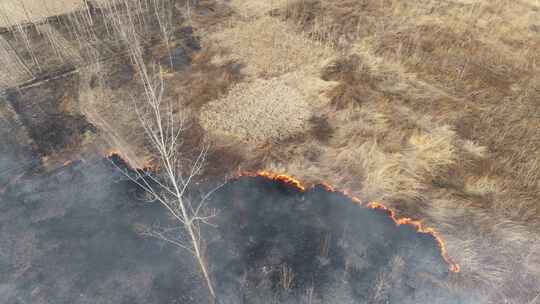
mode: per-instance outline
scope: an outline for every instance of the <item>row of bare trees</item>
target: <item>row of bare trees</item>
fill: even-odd
[[[0,54],[14,55],[7,61],[16,60],[29,76],[34,76],[29,65],[42,69],[29,32],[34,31],[43,36],[60,59],[82,66],[91,66],[92,71],[99,71],[103,59],[97,45],[104,40],[111,40],[121,45],[122,55],[128,55],[136,69],[143,94],[131,97],[140,123],[144,131],[158,169],[151,171],[119,169],[131,180],[147,192],[152,201],[161,204],[172,217],[176,225],[175,229],[165,229],[176,233],[166,233],[160,228],[143,229],[144,234],[159,238],[167,242],[190,252],[196,260],[212,299],[216,298],[214,286],[206,260],[205,246],[201,233],[201,226],[208,223],[214,215],[206,206],[207,199],[217,188],[199,196],[193,194],[192,186],[195,178],[201,174],[209,147],[204,143],[196,157],[190,157],[181,153],[185,132],[187,128],[187,114],[182,109],[180,103],[165,98],[165,84],[160,66],[146,60],[144,56],[144,41],[148,35],[150,22],[158,25],[161,43],[167,48],[172,66],[171,41],[177,20],[173,19],[176,0],[102,0],[100,10],[102,23],[107,35],[98,34],[96,30],[97,21],[93,13],[93,7],[87,0],[81,9],[69,14],[65,18],[55,17],[36,21],[32,18],[30,10],[21,2],[27,17],[27,24],[10,24],[9,15],[0,7],[0,16],[9,26],[9,30],[16,39],[21,39],[31,59],[31,63],[26,63],[19,54],[9,47],[7,40],[0,40]],[[59,34],[52,24],[53,21],[69,31],[67,35]],[[188,0],[184,12],[187,21],[192,10]]]
[[[66,0],[49,0],[30,5],[23,0],[13,0],[13,5],[18,6],[17,11],[23,13],[23,21],[19,22],[11,16],[12,10],[7,4],[0,2],[0,24],[4,24],[4,29],[0,28],[0,40],[12,40],[11,46],[5,43],[0,43],[0,53],[9,54],[8,61],[21,63],[2,74],[13,73],[20,76],[15,79],[0,80],[4,88],[33,79],[38,74],[47,73],[51,66],[44,66],[44,61],[50,61],[50,56],[43,57],[45,53],[52,53],[56,55],[55,62],[61,65],[67,64],[79,67],[101,62],[109,56],[113,57],[120,54],[104,54],[106,50],[125,47],[120,42],[119,32],[114,28],[118,23],[118,19],[123,18],[127,15],[132,18],[137,34],[143,40],[154,39],[157,31],[162,41],[170,51],[175,26],[178,22],[173,14],[178,0],[81,0],[80,8],[62,15],[53,15],[57,12],[49,8],[48,3],[52,1],[62,2]],[[190,1],[187,1],[182,12],[184,20],[190,20],[191,10]],[[47,48],[52,52],[44,52],[43,43],[37,44],[36,40],[46,41]],[[39,6],[39,13],[35,12],[35,6]],[[172,65],[172,56],[169,52],[170,59]]]

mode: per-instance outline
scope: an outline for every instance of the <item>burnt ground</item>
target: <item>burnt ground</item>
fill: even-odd
[[[396,226],[385,212],[356,206],[347,196],[318,187],[303,192],[282,183],[261,177],[244,177],[229,182],[214,195],[209,206],[217,209],[218,215],[213,221],[216,226],[205,229],[208,246],[208,259],[221,303],[303,303],[312,288],[311,303],[432,303],[435,298],[441,303],[466,303],[442,287],[450,274],[433,236],[418,233],[410,226]],[[136,232],[138,226],[170,223],[164,210],[159,205],[142,202],[140,190],[126,180],[108,160],[93,163],[76,162],[52,172],[27,175],[8,187],[0,197],[0,297],[2,303],[207,303],[208,296],[193,260],[185,251],[180,251],[155,239],[144,238]]]
[[[213,267],[222,303],[275,303],[268,300],[273,299],[278,303],[436,303],[465,303],[464,299],[453,295],[441,285],[449,276],[448,266],[443,259],[437,243],[432,235],[419,233],[411,226],[405,225],[397,226],[386,212],[358,206],[348,197],[338,192],[333,192],[322,186],[317,186],[304,192],[283,183],[258,176],[241,178],[230,182],[215,195],[209,206],[218,210],[214,223],[218,226],[207,235],[209,260]],[[286,287],[285,271],[292,279]]]
[[[122,175],[106,160],[92,164],[77,162],[51,173],[27,176],[8,188],[0,197],[0,302],[5,304],[34,303],[131,303],[204,303],[207,297],[189,256],[152,239],[144,239],[136,233],[134,227],[138,224],[167,223],[167,218],[160,206],[141,203],[136,199],[137,191],[132,185],[122,180]]]
[[[96,132],[95,128],[80,114],[71,109],[77,103],[79,91],[79,81],[77,73],[68,76],[50,80],[43,85],[31,87],[27,89],[18,91],[13,90],[7,94],[6,99],[12,106],[19,115],[23,124],[27,127],[30,137],[35,144],[35,149],[41,156],[57,153],[63,149],[80,146],[82,135],[86,132]]]

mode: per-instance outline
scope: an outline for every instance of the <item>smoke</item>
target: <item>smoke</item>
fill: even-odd
[[[457,294],[448,287],[448,280],[457,274],[451,273],[435,238],[431,234],[421,233],[412,225],[398,225],[385,211],[361,207],[344,194],[319,186],[302,191],[298,184],[261,176],[244,176],[230,181],[214,194],[208,206],[218,212],[210,227],[203,230],[210,269],[215,280],[220,303],[270,303],[270,299],[283,303],[466,303],[469,297]],[[207,303],[208,296],[192,255],[154,239],[146,239],[137,233],[137,226],[168,228],[172,223],[164,210],[155,204],[140,200],[141,190],[127,180],[109,160],[91,162],[75,161],[53,172],[27,175],[7,187],[0,197],[0,297],[6,304],[25,303]]]
[[[216,194],[210,206],[219,210],[215,220],[216,227],[207,232],[209,264],[213,267],[222,303],[241,303],[242,299],[249,299],[250,303],[268,303],[266,299],[275,298],[280,303],[436,303],[463,303],[464,299],[450,290],[446,285],[450,276],[449,265],[444,259],[437,239],[431,234],[421,233],[412,225],[397,225],[385,210],[361,207],[346,195],[323,186],[317,186],[305,191],[293,181],[262,176],[244,176],[229,183]]]
[[[26,176],[10,186],[0,197],[0,302],[8,304],[27,303],[204,303],[206,299],[204,287],[198,280],[197,271],[189,254],[175,250],[152,239],[144,239],[136,233],[135,225],[151,225],[157,222],[167,226],[168,218],[159,206],[138,201],[139,190],[131,184],[123,180],[122,175],[107,159],[96,163],[74,162],[56,171],[39,175]]]

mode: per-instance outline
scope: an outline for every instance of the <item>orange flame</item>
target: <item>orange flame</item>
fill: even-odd
[[[264,177],[270,180],[276,181],[289,186],[296,189],[301,192],[305,192],[306,188],[302,184],[300,181],[290,176],[283,174],[278,174],[267,171],[259,171],[255,172],[243,172],[235,177],[241,177],[245,176],[252,177],[258,177],[256,176]]]
[[[349,198],[354,203],[364,207],[376,210],[382,210],[394,221],[397,226],[402,225],[409,225],[414,227],[417,232],[431,235],[437,242],[441,252],[441,255],[448,265],[450,271],[456,273],[460,271],[460,266],[451,259],[448,254],[445,243],[435,230],[429,227],[425,227],[420,221],[416,221],[409,218],[397,218],[395,212],[381,204],[373,202],[366,205],[363,205],[361,200],[348,192],[339,190],[326,183],[319,183],[311,186],[310,188],[317,186],[323,187],[326,191],[331,192],[339,193]],[[306,192],[306,186],[299,180],[289,175],[276,173],[262,170],[255,172],[242,172],[229,179],[232,179],[246,176],[251,177],[263,177],[283,184],[291,187],[301,192]],[[116,156],[125,160],[120,151],[116,149],[109,149],[106,155],[108,157]],[[156,169],[156,167],[149,162],[142,169]]]
[[[404,225],[409,225],[414,227],[417,232],[430,235],[436,240],[440,249],[442,257],[449,266],[449,271],[456,273],[460,271],[460,267],[457,263],[452,260],[448,254],[445,243],[439,235],[434,229],[429,227],[425,227],[420,221],[416,221],[410,218],[397,218],[394,210],[390,209],[379,203],[371,202],[366,207],[371,209],[384,211],[394,222],[397,226]]]
[[[156,172],[159,166],[154,162],[150,159],[145,159],[142,165],[143,166],[137,167],[133,166],[128,160],[128,159],[119,149],[115,148],[109,148],[105,153],[106,158],[116,157],[120,158],[127,165],[132,169],[135,170],[152,171]]]
[[[105,152],[105,156],[107,157],[111,157],[115,156],[119,157],[124,160],[126,159],[126,158],[122,156],[122,154],[120,150],[115,148],[110,148]]]
[[[352,195],[348,192],[338,190],[326,183],[321,183],[310,186],[310,188],[317,186],[323,187],[326,191],[340,193],[349,198],[355,203],[364,207],[376,210],[381,210],[391,218],[397,226],[406,225],[412,226],[418,233],[429,234],[435,239],[441,252],[441,256],[448,265],[450,271],[456,273],[460,272],[460,266],[449,257],[444,241],[433,228],[425,227],[420,221],[416,221],[409,218],[397,218],[394,210],[390,209],[379,203],[373,202],[366,205],[363,205],[360,199]],[[279,174],[267,171],[259,171],[255,172],[243,172],[237,175],[236,178],[244,176],[256,177],[257,176],[263,177],[292,187],[301,192],[306,192],[306,187],[298,179],[284,174]]]

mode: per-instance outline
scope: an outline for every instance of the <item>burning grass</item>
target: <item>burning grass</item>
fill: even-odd
[[[262,177],[279,183],[295,189],[300,192],[305,192],[318,187],[322,187],[325,191],[339,193],[349,198],[353,202],[357,204],[362,205],[366,208],[377,210],[380,210],[389,216],[397,226],[402,225],[408,225],[413,227],[417,232],[430,235],[437,241],[442,256],[448,265],[450,272],[460,272],[460,266],[452,260],[448,254],[444,241],[433,228],[427,227],[424,226],[421,221],[417,221],[410,218],[397,218],[395,211],[386,207],[382,204],[374,202],[363,204],[361,200],[345,191],[338,190],[326,183],[313,184],[308,187],[303,184],[300,180],[286,174],[279,173],[275,173],[268,171],[259,171],[257,172],[242,172],[232,179],[237,179],[245,176],[254,177]]]
[[[227,297],[240,297],[253,300],[270,296],[284,302],[311,290],[311,297],[330,303],[366,299],[372,297],[386,299],[392,303],[398,299],[415,298],[415,304],[430,300],[420,295],[427,286],[436,290],[437,298],[456,297],[443,286],[449,272],[459,272],[459,266],[451,261],[445,253],[444,244],[431,229],[409,219],[397,219],[393,212],[379,204],[358,206],[359,200],[324,184],[307,187],[291,176],[263,171],[252,173],[243,173],[231,179],[217,194],[208,205],[220,211],[216,221],[216,229],[210,229],[210,236],[219,233],[221,237],[213,237],[209,247],[209,260],[215,262],[218,290],[238,290],[235,286],[240,285],[240,295],[228,293]],[[234,275],[226,273],[231,267],[242,269],[242,273]],[[417,287],[406,292],[402,284],[413,284]],[[222,252],[234,252],[232,256],[223,257]],[[230,222],[238,223],[234,227],[226,228]],[[440,272],[441,261],[446,269]],[[432,261],[432,254],[439,256]]]

